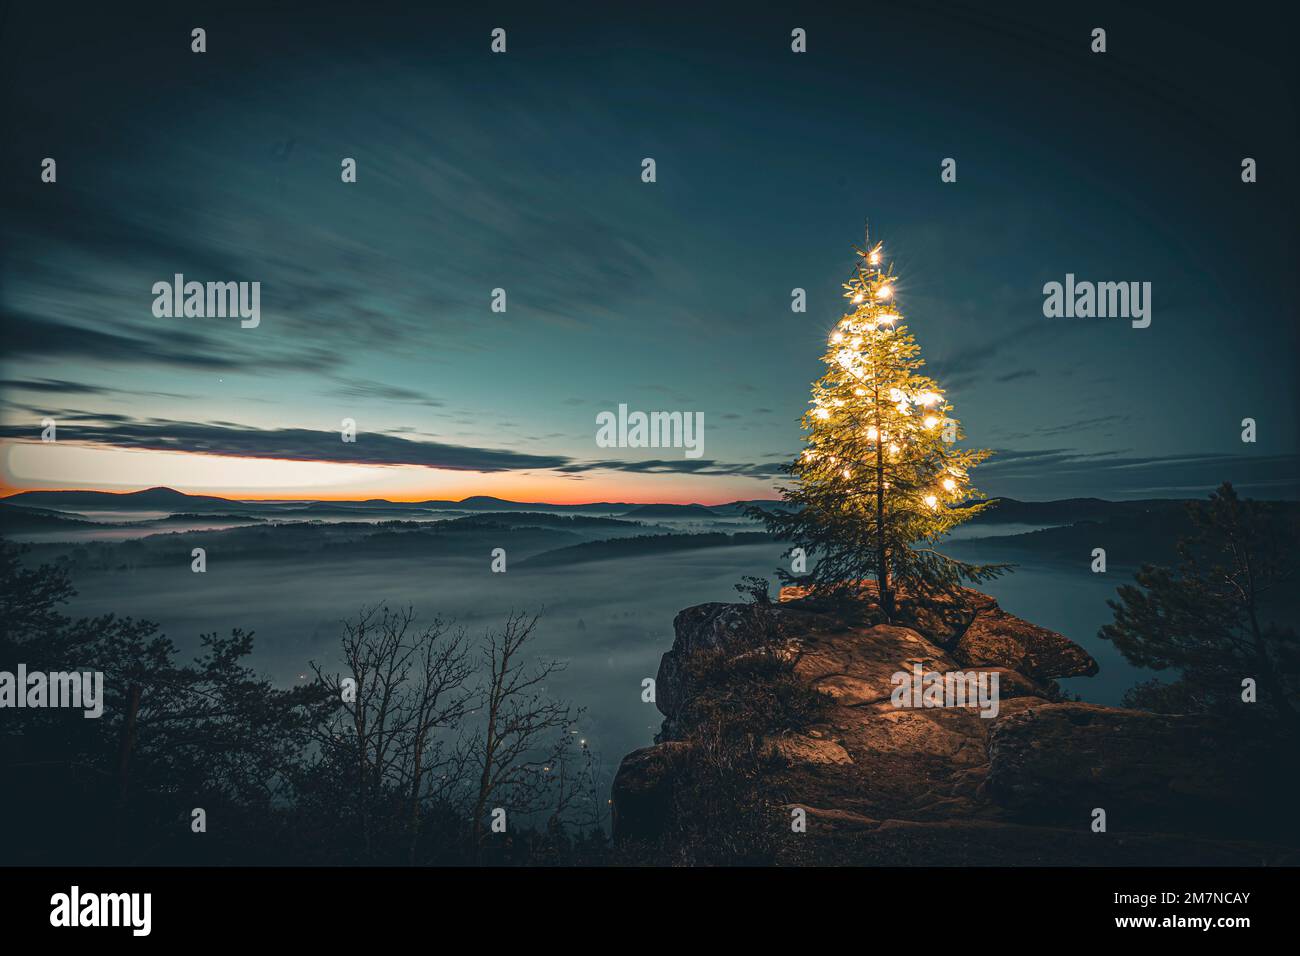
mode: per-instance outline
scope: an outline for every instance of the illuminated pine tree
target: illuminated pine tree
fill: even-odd
[[[829,369],[812,387],[811,407],[803,418],[806,448],[787,469],[797,483],[781,492],[790,510],[752,510],[775,536],[803,550],[810,565],[804,574],[780,571],[782,581],[812,586],[815,593],[836,592],[870,576],[878,582],[881,608],[892,619],[899,585],[916,595],[947,590],[963,581],[979,582],[1004,572],[1006,565],[971,565],[942,554],[934,547],[947,532],[988,506],[967,482],[970,471],[991,452],[959,449],[955,443],[965,437],[944,393],[933,380],[921,374],[920,349],[894,306],[894,267],[882,268],[882,246],[867,243],[844,290],[852,309],[836,324],[823,359]]]

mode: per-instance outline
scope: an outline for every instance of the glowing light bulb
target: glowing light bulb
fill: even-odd
[[[827,409],[823,408],[818,408],[815,412],[815,416],[820,419],[824,420],[828,418],[830,413]]]
[[[891,443],[889,447],[890,454],[897,454],[899,451],[899,446],[895,443]]]
[[[881,253],[879,247],[878,247],[869,254],[869,263],[872,265],[879,265],[881,261]]]
[[[844,478],[851,478],[851,473],[850,469],[845,468],[842,473]]]
[[[932,508],[937,508],[938,504],[938,498],[934,495],[929,495],[924,498],[925,503]]]
[[[935,416],[926,416],[923,422],[924,426],[928,429],[932,429],[938,425],[940,420]]]
[[[956,482],[951,478],[946,478],[942,483],[944,489],[951,492],[956,489]]]
[[[918,403],[928,407],[938,402],[940,396],[935,393],[929,392],[920,394],[917,399]]]
[[[889,299],[892,295],[892,288],[888,283],[878,288],[875,294],[877,299]]]
[[[877,439],[878,435],[877,429],[873,426],[869,426],[866,431],[866,435],[868,439],[873,441]]]
[[[878,315],[876,318],[879,323],[890,325],[902,318],[897,313],[891,312],[887,312]]]
[[[851,301],[855,304],[861,303],[864,299],[864,294],[860,292],[852,297]]]
[[[859,388],[855,388],[854,395],[860,397],[866,395],[865,389]]]
[[[837,344],[843,341],[844,337],[843,333],[836,331],[831,337],[831,342]]]

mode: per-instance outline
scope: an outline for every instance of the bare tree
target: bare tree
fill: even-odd
[[[318,739],[328,757],[348,771],[366,854],[375,852],[376,810],[405,821],[407,862],[414,862],[423,810],[429,801],[445,795],[459,776],[458,751],[446,746],[445,734],[458,728],[471,706],[472,695],[465,686],[473,671],[463,629],[454,630],[441,618],[418,628],[414,609],[392,610],[385,606],[363,608],[354,620],[345,621],[342,648],[347,675],[327,674],[314,661],[311,666],[320,681],[339,700],[341,709],[321,729]],[[355,682],[355,688],[344,688],[348,677]]]
[[[550,809],[552,822],[562,816],[580,792],[581,778],[566,768],[572,747],[570,730],[578,715],[567,702],[545,696],[545,682],[565,666],[558,661],[543,661],[529,665],[522,657],[523,649],[533,635],[539,616],[512,611],[501,631],[488,630],[483,639],[482,656],[487,679],[482,693],[483,729],[470,740],[467,754],[471,766],[477,771],[478,781],[472,813],[472,836],[475,853],[481,850],[486,833],[484,822],[488,809],[500,804],[515,814],[528,814]]]

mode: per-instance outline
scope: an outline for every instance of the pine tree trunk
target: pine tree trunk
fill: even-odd
[[[1295,732],[1300,733],[1300,718],[1288,699],[1286,686],[1274,666],[1271,658],[1267,651],[1265,639],[1257,616],[1253,582],[1249,590],[1249,600],[1247,608],[1252,637],[1253,649],[1260,675],[1260,682],[1273,700],[1281,718]],[[1248,575],[1251,570],[1247,564]]]
[[[1267,650],[1263,632],[1258,619],[1254,572],[1248,545],[1244,550],[1242,561],[1247,577],[1246,605],[1253,643],[1253,648],[1260,670],[1260,680],[1276,701],[1276,706],[1281,717],[1295,731],[1300,732],[1300,718],[1288,699],[1285,683],[1275,669]],[[1234,552],[1237,545],[1234,539]]]
[[[120,739],[118,770],[118,805],[123,808],[127,802],[129,793],[130,767],[131,756],[136,742],[137,722],[142,690],[139,686],[131,686],[128,691],[128,704],[126,718],[124,722]]]
[[[130,789],[130,774],[131,760],[137,737],[137,723],[142,694],[142,688],[137,685],[128,688],[127,701],[127,712],[121,733],[119,751],[117,781],[117,798],[114,812],[115,818],[116,837],[119,845],[125,848],[129,842],[128,825],[128,804]]]
[[[888,557],[885,540],[884,515],[884,463],[883,440],[879,430],[879,416],[877,415],[876,467],[877,523],[877,575],[879,603],[886,620],[892,622],[893,614],[893,601],[889,580]]]
[[[419,794],[422,778],[422,761],[424,746],[424,728],[417,728],[411,791],[410,826],[410,837],[408,847],[408,865],[415,866],[417,848],[420,832],[420,803]]]

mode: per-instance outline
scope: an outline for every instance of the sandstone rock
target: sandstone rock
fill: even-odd
[[[905,593],[897,598],[896,617],[897,621],[917,629],[942,646],[948,647],[961,636],[981,612],[998,609],[996,601],[989,596],[967,588],[960,588],[951,595],[934,595],[923,601],[915,600]]]
[[[777,608],[763,605],[710,603],[691,607],[679,612],[674,621],[675,638],[672,648],[662,656],[656,680],[656,707],[668,718],[676,715],[684,698],[690,693],[689,682],[684,664],[693,657],[707,653],[737,656],[753,651],[764,642],[777,640],[796,623],[789,618],[804,616],[779,613]]]
[[[1038,680],[1077,676],[1091,676],[1099,670],[1096,661],[1084,650],[1064,636],[1033,624],[999,609],[993,608],[980,611],[956,643],[952,653],[965,666],[988,665],[1006,667]]]
[[[837,765],[852,764],[852,758],[844,748],[833,740],[817,738],[811,735],[794,734],[767,741],[769,753],[792,765],[803,764],[832,764]]]
[[[1110,865],[1277,861],[1296,858],[1285,839],[1275,845],[1225,842],[1217,824],[1246,815],[1260,763],[1209,721],[1053,701],[1053,678],[1096,673],[1097,663],[1069,639],[1004,612],[987,596],[963,589],[947,604],[928,609],[901,599],[894,624],[881,623],[868,586],[862,603],[820,602],[787,587],[775,605],[705,604],[677,614],[674,644],[661,660],[657,697],[665,719],[658,745],[628,754],[613,783],[615,837],[652,840],[669,831],[676,803],[688,790],[676,790],[674,776],[691,763],[680,759],[693,745],[674,739],[690,733],[681,705],[696,693],[688,664],[698,655],[711,655],[724,669],[760,647],[777,648],[801,681],[831,698],[817,724],[761,741],[766,762],[758,778],[775,803],[810,807],[809,838],[789,842],[787,862],[886,864],[913,863],[979,865],[1083,863]],[[990,719],[971,707],[898,708],[891,702],[892,676],[917,664],[926,671],[996,672],[999,682],[999,713]],[[1100,840],[1087,827],[1095,806],[1109,807],[1110,839]]]
[[[980,611],[997,608],[996,599],[968,588],[960,587],[950,594],[935,594],[919,600],[905,592],[895,594],[895,614],[892,623],[912,628],[924,634],[935,643],[945,646],[959,638]],[[795,604],[814,610],[831,610],[837,607],[835,602],[811,597],[809,589],[801,586],[783,586],[779,594],[779,602],[786,604]],[[875,581],[866,580],[858,583],[853,589],[854,596],[868,609],[868,617],[873,623],[883,621],[878,608],[878,587]]]
[[[795,673],[815,688],[829,694],[844,706],[888,700],[894,686],[890,679],[896,672],[909,670],[914,662],[920,662],[926,670],[953,670],[952,662],[936,647],[914,630],[888,625],[877,625],[869,628],[850,628],[827,634],[812,634],[798,644],[795,654]]]
[[[996,721],[990,737],[988,791],[993,800],[1019,818],[1079,824],[1096,807],[1107,808],[1111,828],[1132,829],[1134,824],[1195,824],[1199,830],[1212,829],[1216,815],[1247,813],[1258,798],[1265,755],[1211,718],[1165,715],[1079,703],[1046,703]]]
[[[1012,698],[1023,697],[1049,698],[1049,691],[1044,686],[1015,670],[1000,666],[966,666],[961,669],[966,673],[986,673],[998,675],[998,691],[1000,699],[1004,702]]]
[[[613,804],[611,825],[620,839],[654,839],[666,829],[673,807],[674,763],[689,746],[683,742],[671,741],[640,749],[624,756],[612,785]]]
[[[951,710],[898,708],[887,703],[876,706],[872,719],[862,721],[861,734],[853,736],[853,744],[877,754],[890,754],[939,757],[954,765],[968,765],[987,762],[984,737],[980,728],[969,720],[970,713]]]

